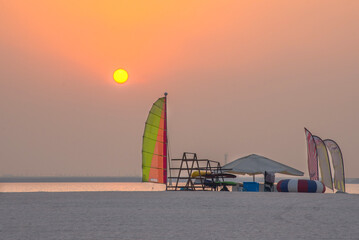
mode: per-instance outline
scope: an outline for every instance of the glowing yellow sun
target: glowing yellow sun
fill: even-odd
[[[118,83],[122,84],[126,82],[128,78],[128,74],[125,70],[121,69],[117,69],[114,73],[113,76],[114,80]]]

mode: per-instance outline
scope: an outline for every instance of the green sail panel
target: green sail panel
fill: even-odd
[[[166,106],[166,98],[162,97],[157,100],[153,105],[149,113],[148,117],[146,121],[144,133],[143,137],[142,156],[142,181],[147,182],[166,183],[167,175],[167,145]]]

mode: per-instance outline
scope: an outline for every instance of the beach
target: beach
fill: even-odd
[[[109,192],[54,192],[0,193],[0,225],[1,239],[20,240],[25,239],[64,239],[192,239],[196,238],[211,239],[358,239],[359,233],[359,213],[359,194],[313,194],[309,193],[219,192],[194,192],[180,191],[176,192],[156,191],[141,192],[137,191],[113,191]]]

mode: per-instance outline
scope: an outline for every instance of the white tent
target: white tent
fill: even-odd
[[[271,173],[278,173],[297,176],[302,176],[305,174],[298,170],[265,157],[254,154],[235,160],[223,166],[225,172],[237,174],[250,174],[248,175],[264,174],[265,171]]]

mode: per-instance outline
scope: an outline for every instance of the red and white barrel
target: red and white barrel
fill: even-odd
[[[321,182],[316,180],[296,179],[283,179],[285,180],[280,180],[277,184],[277,191],[280,192],[297,192],[316,193],[324,193],[326,189],[324,184]]]

